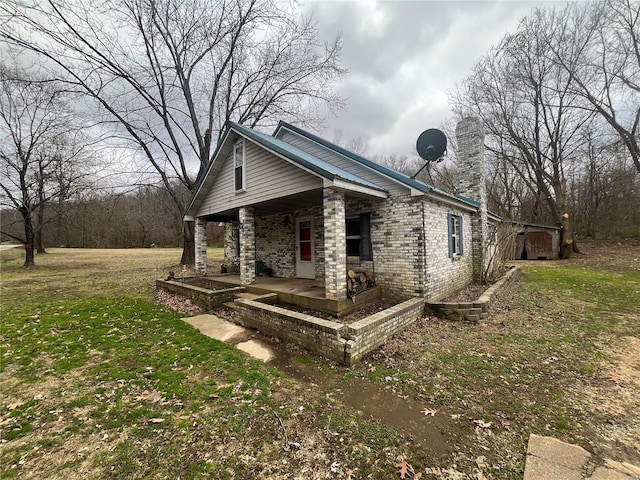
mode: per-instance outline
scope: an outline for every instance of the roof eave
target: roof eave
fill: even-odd
[[[325,185],[330,186],[337,190],[347,192],[354,192],[364,194],[366,195],[385,199],[389,197],[386,191],[380,189],[376,189],[363,185],[356,183],[337,177],[336,176],[330,184],[326,183]]]

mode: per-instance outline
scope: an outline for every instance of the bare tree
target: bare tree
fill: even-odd
[[[563,68],[571,80],[571,90],[588,102],[588,107],[602,117],[613,129],[628,150],[639,174],[640,172],[640,3],[632,0],[605,0],[600,2],[583,4],[571,3],[563,10],[554,14],[556,21],[555,28],[546,31],[548,49],[545,53],[551,61]]]
[[[45,207],[56,199],[60,199],[83,174],[71,165],[76,159],[60,148],[75,127],[62,93],[51,84],[27,77],[23,72],[8,69],[0,64],[0,168],[2,172],[0,183],[0,206],[15,209],[21,214],[24,226],[24,237],[11,236],[25,245],[25,267],[34,266],[34,241],[38,240],[43,252],[42,231],[45,222]],[[82,146],[76,152],[82,151]]]
[[[497,48],[488,53],[476,66],[473,73],[451,98],[459,113],[464,116],[471,113],[482,119],[488,131],[487,149],[501,159],[506,159],[511,167],[533,195],[536,208],[539,204],[546,208],[554,222],[563,228],[560,250],[562,258],[568,258],[574,248],[572,220],[567,194],[566,164],[577,154],[579,145],[577,140],[582,128],[591,120],[593,112],[584,108],[584,100],[573,91],[571,75],[546,57],[548,32],[558,28],[557,19],[543,10],[536,10],[532,16],[523,19],[516,33],[505,36]]]
[[[73,89],[93,99],[105,115],[104,127],[123,140],[123,145],[137,150],[141,159],[152,165],[180,212],[185,204],[173,187],[175,178],[189,191],[194,190],[196,179],[211,159],[226,122],[232,120],[251,127],[275,125],[279,119],[307,123],[317,119],[318,107],[341,108],[342,100],[333,91],[334,81],[346,72],[340,68],[340,37],[329,44],[320,44],[316,25],[310,17],[297,20],[275,0],[114,0],[79,2],[72,0],[51,0],[25,5],[17,0],[8,0],[0,9],[0,38],[12,45],[34,52],[48,61],[54,75]],[[184,230],[185,247],[182,264],[194,263],[193,222],[186,222]]]

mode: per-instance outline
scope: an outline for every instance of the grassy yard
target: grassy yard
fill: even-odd
[[[153,281],[180,269],[178,249],[90,250],[52,249],[50,254],[36,256],[37,269],[22,269],[21,249],[0,252],[2,308],[0,390],[0,478],[86,478],[371,479],[398,478],[403,458],[424,478],[521,478],[528,434],[538,433],[577,443],[598,454],[640,465],[640,246],[592,248],[586,254],[568,262],[545,262],[524,264],[525,280],[512,287],[511,295],[500,304],[489,321],[480,324],[456,323],[425,317],[352,369],[347,369],[298,353],[298,362],[330,380],[321,384],[296,381],[272,367],[253,361],[231,347],[203,336],[179,319],[182,315],[154,302]],[[435,415],[448,446],[448,453],[435,455],[416,446],[410,436],[377,421],[367,420],[337,400],[339,391],[362,378],[391,394],[422,403],[428,415]]]

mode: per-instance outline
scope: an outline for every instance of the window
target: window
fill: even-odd
[[[463,256],[463,220],[462,216],[452,214],[448,214],[448,239],[449,257]]]
[[[245,160],[244,141],[240,139],[234,146],[233,152],[234,162],[235,187],[235,191],[243,191],[245,188]]]
[[[359,217],[347,219],[346,224],[347,256],[353,256],[360,257],[360,260],[365,260],[369,261],[373,260],[372,251],[372,247],[370,238],[370,213],[362,213]]]

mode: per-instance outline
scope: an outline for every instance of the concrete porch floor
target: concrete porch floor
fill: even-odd
[[[382,295],[380,287],[375,287],[358,294],[355,299],[348,298],[337,300],[332,300],[325,298],[325,288],[323,280],[257,276],[254,283],[244,286],[248,293],[259,295],[274,293],[278,294],[279,300],[283,302],[298,305],[303,307],[327,312],[340,318],[353,312],[365,305],[380,299]],[[206,278],[217,282],[226,283],[233,286],[242,286],[239,274],[222,274],[214,275],[208,274]]]
[[[246,286],[248,291],[256,294],[279,293],[287,293],[301,295],[321,299],[325,299],[325,289],[324,282],[320,280],[293,278],[270,277],[262,276],[257,276],[253,284]],[[239,274],[224,274],[214,275],[208,274],[207,278],[214,280],[231,284],[235,286],[242,286]]]

